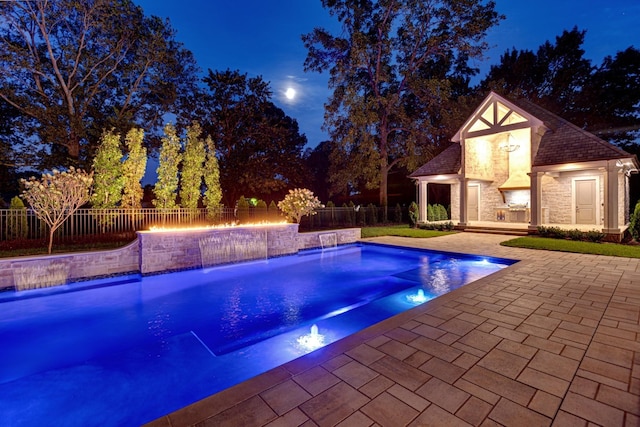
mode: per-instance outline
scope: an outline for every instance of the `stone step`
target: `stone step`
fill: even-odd
[[[460,229],[465,232],[483,233],[488,234],[500,234],[518,236],[525,236],[529,235],[529,231],[524,229],[512,228],[485,227],[478,226],[467,226]]]

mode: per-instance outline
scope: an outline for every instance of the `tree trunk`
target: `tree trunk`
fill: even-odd
[[[51,227],[50,226],[49,239],[48,250],[48,254],[51,254],[52,250],[52,245],[53,237],[55,230]]]

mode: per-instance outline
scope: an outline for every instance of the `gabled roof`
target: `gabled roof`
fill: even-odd
[[[540,166],[614,159],[630,158],[634,156],[614,145],[584,130],[549,111],[525,99],[512,100],[516,105],[542,120],[549,131],[542,136],[537,154],[533,160],[532,166]]]
[[[498,99],[523,112],[529,117],[535,120],[535,124],[544,126],[547,130],[541,138],[537,153],[532,162],[532,166],[541,166],[627,158],[632,160],[634,164],[638,164],[637,158],[616,146],[578,127],[545,109],[525,99],[509,100],[491,92],[472,116],[476,117],[488,101]],[[459,173],[461,165],[461,147],[459,143],[455,143],[412,173],[410,177],[414,178],[424,176]],[[470,123],[468,119],[456,134],[452,140],[460,137],[463,130]]]
[[[408,176],[413,178],[421,176],[455,174],[459,173],[461,165],[461,145],[457,143],[454,143],[433,158],[411,174]]]
[[[491,133],[499,133],[505,131],[504,126],[521,124],[517,127],[523,127],[527,125],[530,127],[544,126],[542,120],[521,107],[496,93],[491,91],[482,102],[459,129],[452,138],[451,141],[456,142],[460,142],[464,136],[468,137],[472,134],[479,132],[484,134]]]

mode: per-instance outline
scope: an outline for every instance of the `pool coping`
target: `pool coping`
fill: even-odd
[[[640,421],[640,289],[640,260],[507,248],[498,245],[510,236],[484,236],[461,233],[429,239],[381,238],[363,240],[400,246],[468,253],[521,260],[516,264],[379,323],[325,347],[151,422],[146,426],[225,425],[300,425],[306,423],[321,425],[388,424],[391,419],[412,426],[430,422],[478,425],[484,422],[522,426],[523,420],[540,425],[571,422],[622,425]]]

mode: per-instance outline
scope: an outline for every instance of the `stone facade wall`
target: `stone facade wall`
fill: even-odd
[[[52,264],[64,264],[68,270],[68,281],[76,281],[91,278],[129,273],[139,271],[139,246],[137,240],[125,247],[113,250],[67,254],[0,259],[0,290],[14,287],[14,269],[17,273],[21,268],[33,268],[37,266],[45,267]]]
[[[553,224],[571,224],[571,179],[565,176],[553,177],[546,175],[542,177],[542,189],[541,199],[543,208],[548,208],[549,216],[549,222]]]
[[[604,208],[601,206],[604,202],[604,173],[593,171],[593,173],[585,174],[584,172],[568,173],[562,173],[557,177],[543,176],[542,181],[542,207],[549,209],[549,222],[553,224],[572,224],[572,212],[573,194],[572,181],[576,178],[598,178],[598,189],[597,187],[600,217],[594,227],[598,225],[603,225]],[[620,185],[624,186],[624,182],[619,183],[620,196],[624,190]],[[619,203],[624,207],[624,197],[619,197]]]

